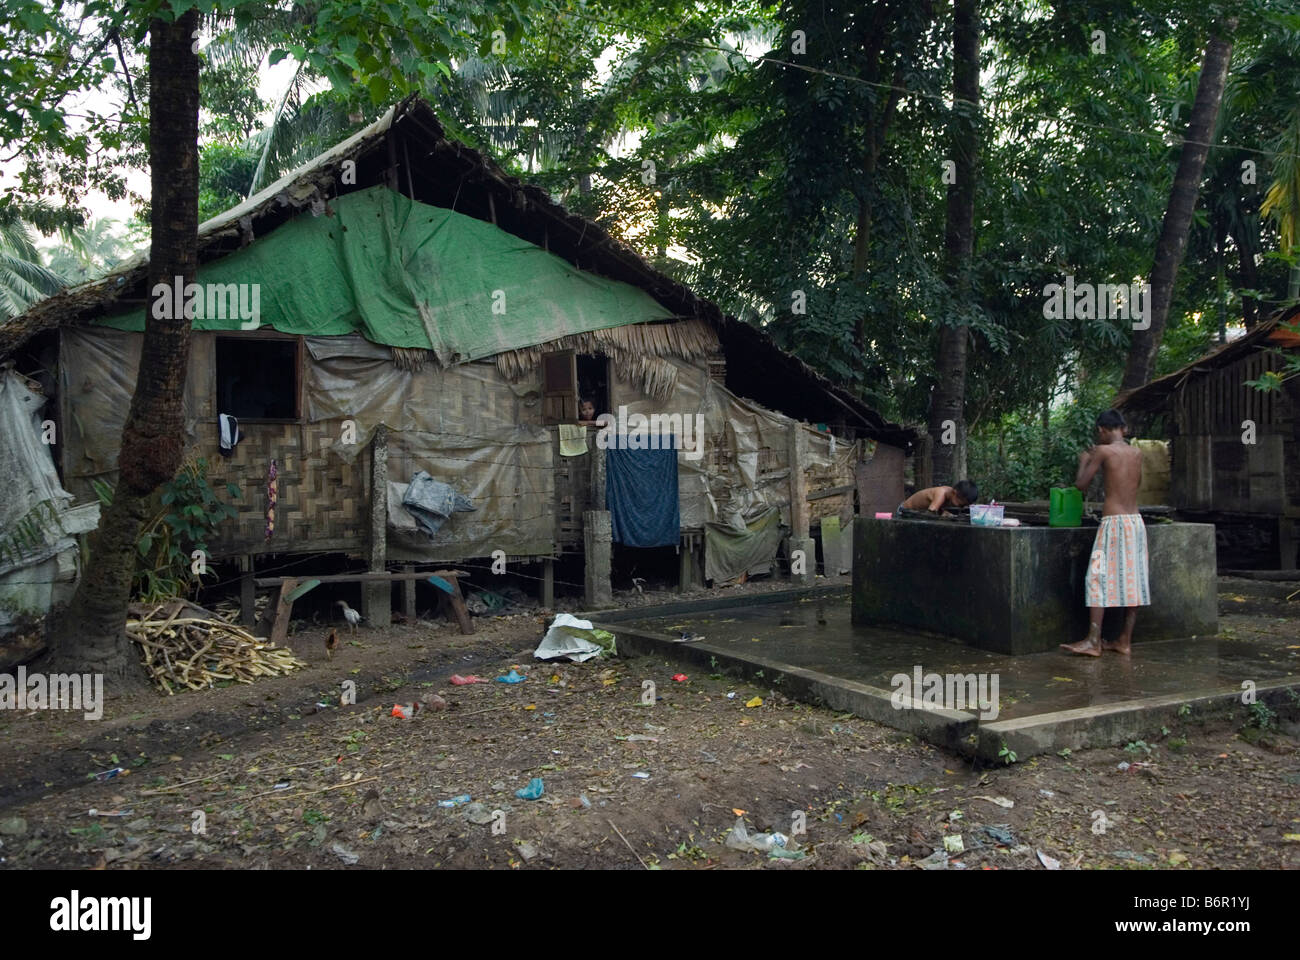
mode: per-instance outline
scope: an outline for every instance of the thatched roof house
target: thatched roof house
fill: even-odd
[[[729,520],[740,528],[763,509],[779,509],[787,530],[852,511],[854,470],[877,446],[906,452],[914,437],[776,346],[760,330],[732,318],[659,271],[592,221],[569,213],[540,190],[507,175],[488,157],[447,137],[427,103],[409,98],[372,124],[199,229],[199,304],[185,404],[193,450],[208,461],[212,480],[241,487],[240,513],[213,548],[251,568],[257,555],[335,551],[368,557],[371,567],[487,556],[498,549],[515,558],[548,558],[583,549],[583,512],[603,498],[591,485],[592,457],[562,449],[559,425],[576,421],[579,394],[590,395],[601,411],[704,417],[706,437],[700,459],[679,456],[680,547],[699,549],[709,525]],[[134,384],[149,292],[143,254],[103,278],[44,300],[0,328],[0,360],[58,372],[50,415],[59,425],[57,455],[64,486],[78,498],[90,498],[92,480],[113,480],[120,429]],[[455,489],[475,510],[454,515],[435,533],[415,528],[399,501],[420,470]],[[278,521],[268,539],[265,520],[267,470],[274,459],[278,477]],[[791,509],[791,456],[809,493],[837,491]],[[223,413],[239,419],[240,442],[219,454]]]

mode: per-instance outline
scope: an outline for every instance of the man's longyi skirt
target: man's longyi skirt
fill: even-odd
[[[1125,607],[1150,605],[1147,541],[1144,523],[1139,515],[1113,515],[1103,517],[1093,548],[1085,587],[1086,607]]]

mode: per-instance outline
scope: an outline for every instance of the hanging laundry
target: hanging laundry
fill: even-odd
[[[275,524],[275,514],[278,490],[278,475],[276,459],[271,459],[269,468],[267,485],[268,503],[266,515],[265,540],[270,541],[273,536]]]
[[[228,458],[233,456],[235,446],[242,439],[237,418],[228,414],[219,414],[219,451],[222,456]]]
[[[634,547],[652,547],[675,545],[679,542],[680,520],[678,492],[678,465],[676,449],[612,449],[606,449],[606,501],[611,515],[612,541]],[[675,446],[675,438],[666,445],[661,442],[661,446]]]
[[[573,424],[559,424],[560,456],[570,457],[582,455],[588,452],[587,439],[587,428],[581,425]]]

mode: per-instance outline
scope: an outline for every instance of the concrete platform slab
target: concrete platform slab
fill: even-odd
[[[656,611],[627,611],[602,619],[628,652],[668,656],[697,667],[733,672],[772,686],[787,695],[856,713],[971,755],[992,761],[1004,745],[1022,759],[1039,753],[1119,743],[1154,735],[1187,703],[1197,718],[1246,710],[1241,701],[1242,683],[1249,680],[1264,703],[1283,704],[1289,692],[1300,688],[1300,631],[1281,630],[1247,637],[1227,636],[1143,642],[1129,659],[1112,654],[1096,659],[1071,657],[1057,652],[1010,656],[891,628],[851,623],[849,592],[841,590],[759,604],[752,601],[713,610],[696,603],[651,617]],[[996,716],[967,702],[962,710],[896,709],[897,675],[913,675],[918,666],[924,674],[997,677]],[[682,644],[671,640],[685,630],[705,637],[702,642]]]

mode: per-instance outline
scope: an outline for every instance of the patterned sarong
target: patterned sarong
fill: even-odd
[[[1150,605],[1147,541],[1144,523],[1138,514],[1103,516],[1093,548],[1085,586],[1086,607],[1129,607]]]

